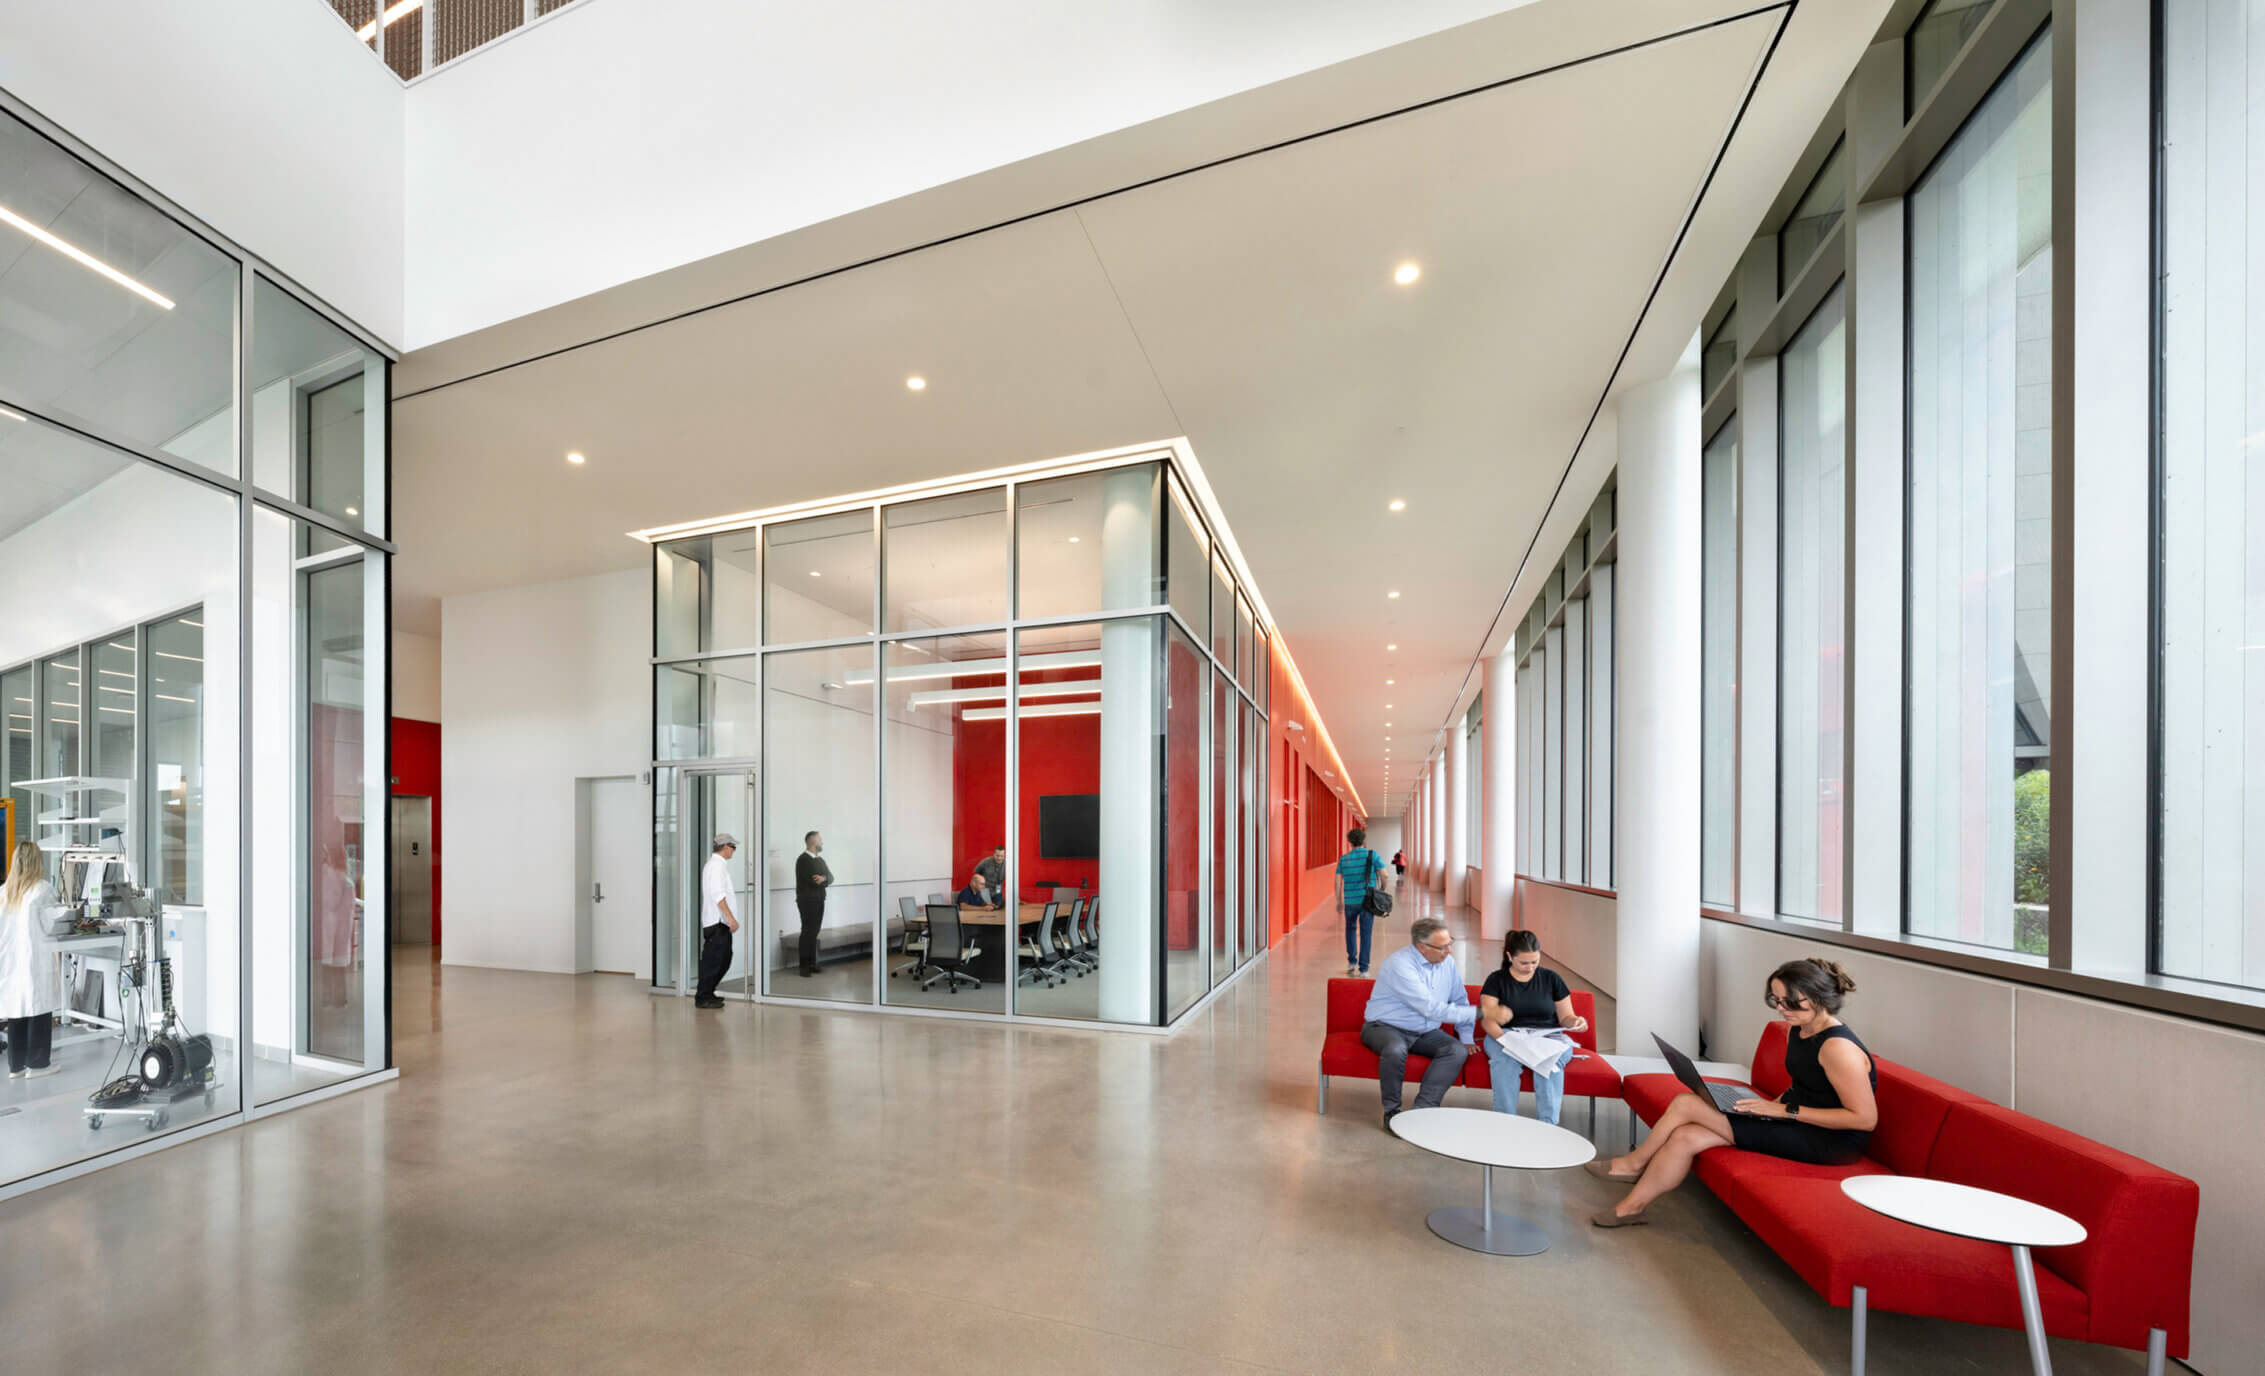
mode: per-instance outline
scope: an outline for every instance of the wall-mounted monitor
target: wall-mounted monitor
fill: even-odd
[[[1079,795],[1046,795],[1039,798],[1039,851],[1042,859],[1072,859],[1097,857],[1099,853],[1100,800],[1097,794]]]

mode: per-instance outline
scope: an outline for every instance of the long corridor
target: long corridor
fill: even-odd
[[[1476,1170],[1423,1153],[1379,1131],[1374,1085],[1336,1081],[1328,1116],[1313,1111],[1324,980],[1343,971],[1340,929],[1315,918],[1202,1016],[1171,1039],[741,1005],[707,1014],[618,977],[564,977],[435,966],[420,952],[397,967],[398,1084],[327,1102],[0,1205],[0,1367],[11,1372],[1035,1372],[1414,1371],[1813,1373],[1846,1371],[1848,1326],[1700,1188],[1667,1198],[1650,1228],[1599,1234],[1585,1223],[1612,1189],[1575,1171],[1498,1182],[1498,1203],[1552,1232],[1552,1248],[1533,1258],[1487,1258],[1441,1242],[1423,1224],[1429,1209],[1476,1199]],[[1873,1372],[2008,1371],[2025,1359],[2020,1334],[1875,1314]],[[2063,1373],[2137,1370],[2134,1354],[2056,1343]],[[1475,982],[1500,941],[1457,910],[1458,959]],[[1408,892],[1378,940],[1389,951],[1432,900]],[[1619,1105],[1606,1105],[1600,1135],[1625,1140]]]

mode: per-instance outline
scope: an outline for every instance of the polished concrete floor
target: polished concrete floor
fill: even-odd
[[[0,1205],[0,1371],[13,1372],[1229,1372],[1809,1373],[1846,1371],[1847,1313],[1826,1307],[1701,1188],[1667,1198],[1650,1228],[1601,1234],[1584,1223],[1613,1189],[1575,1171],[1498,1181],[1498,1206],[1546,1226],[1557,1242],[1534,1258],[1488,1258],[1439,1241],[1423,1225],[1430,1209],[1477,1202],[1478,1171],[1413,1149],[1379,1130],[1373,1085],[1338,1080],[1327,1117],[1313,1112],[1322,980],[1343,970],[1341,933],[1315,920],[1174,1038],[750,1005],[703,1013],[617,976],[567,977],[439,967],[420,949],[398,965],[395,1022],[399,1083],[337,1098]],[[2024,1371],[2019,1334],[1875,1314],[1874,1374]],[[2062,1376],[2138,1370],[2136,1355],[2056,1342]],[[1456,914],[1467,974],[1491,964],[1496,941]],[[1410,892],[1381,946],[1391,949],[1420,903]],[[1625,1134],[1618,1105],[1607,1105],[1603,1136]]]

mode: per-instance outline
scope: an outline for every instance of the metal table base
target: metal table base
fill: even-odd
[[[1481,1208],[1458,1207],[1438,1209],[1427,1216],[1427,1225],[1439,1237],[1471,1250],[1497,1256],[1528,1256],[1548,1250],[1552,1238],[1538,1226],[1508,1215],[1496,1213],[1492,1205],[1492,1167],[1483,1167],[1483,1200]]]

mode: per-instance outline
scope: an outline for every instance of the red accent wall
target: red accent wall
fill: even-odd
[[[1022,815],[1012,838],[1001,835],[1006,806],[1005,723],[996,721],[958,722],[954,744],[953,883],[963,887],[976,863],[987,856],[992,845],[1004,839],[1013,849],[1025,900],[1038,900],[1041,891],[1029,881],[1042,877],[1068,880],[1097,877],[1098,857],[1040,858],[1038,797],[1050,795],[1100,793],[1100,719],[1096,714],[1028,719],[1021,724]]]
[[[437,723],[397,717],[391,719],[392,794],[431,797],[432,941],[436,947],[442,940],[441,773],[441,726]]]

